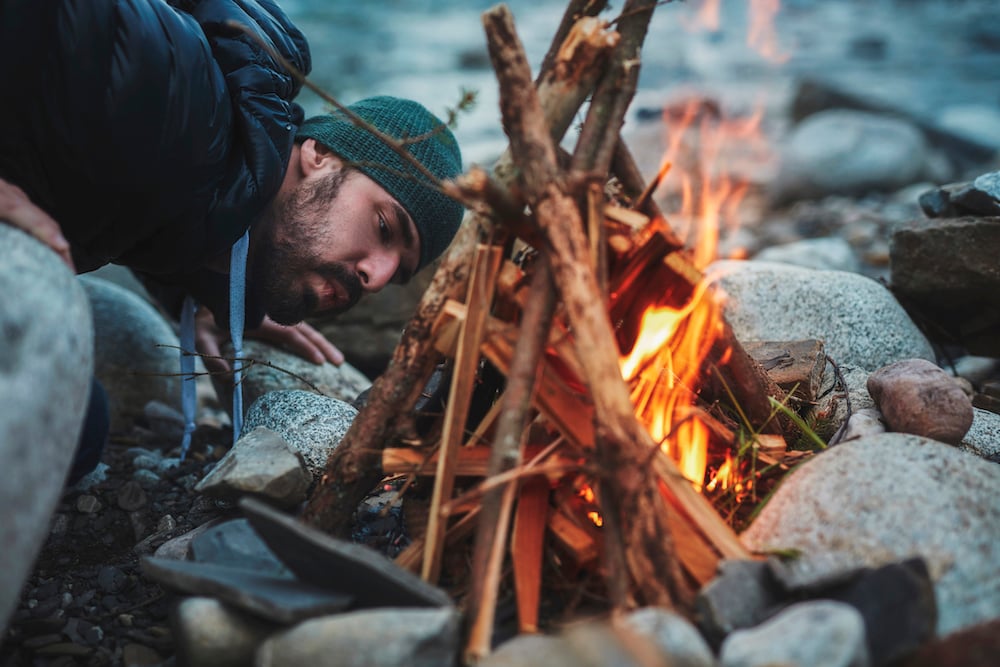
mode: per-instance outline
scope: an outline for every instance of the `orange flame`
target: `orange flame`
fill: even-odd
[[[750,0],[750,24],[747,37],[747,44],[768,61],[777,64],[785,63],[789,58],[789,54],[780,51],[778,46],[775,25],[775,18],[780,9],[780,0]]]
[[[731,178],[729,160],[741,151],[765,160],[769,151],[761,133],[762,109],[757,110],[747,117],[726,118],[720,109],[708,101],[697,99],[686,102],[681,110],[669,108],[664,111],[664,121],[667,128],[667,151],[663,165],[683,165],[673,183],[666,178],[661,180],[660,191],[671,186],[680,196],[680,206],[670,217],[676,232],[694,249],[694,264],[702,269],[716,259],[721,230],[732,232],[740,226],[740,205],[747,192],[747,184]],[[737,257],[743,252],[734,248]]]
[[[577,495],[587,503],[592,504],[596,502],[596,496],[591,486],[584,484],[579,490]],[[599,527],[603,526],[603,518],[599,512],[595,510],[591,510],[586,513],[591,522],[596,526]]]
[[[695,400],[704,360],[723,327],[721,306],[704,279],[693,291],[687,303],[681,305],[652,303],[643,314],[633,347],[620,360],[621,373],[628,383],[636,413],[651,435],[676,462],[682,474],[700,489],[706,477],[709,430],[690,410]],[[679,210],[667,215],[692,250],[694,265],[702,270],[716,258],[721,228],[735,229],[739,224],[739,207],[748,187],[729,176],[724,154],[736,144],[759,141],[761,113],[737,120],[725,119],[717,106],[701,99],[663,112],[668,131],[667,152],[661,165],[661,175],[672,166],[671,172],[662,178],[660,188],[672,187],[680,195]]]
[[[775,64],[783,64],[790,56],[779,48],[775,23],[775,19],[781,7],[780,0],[749,0],[749,20],[746,43],[764,59]],[[720,0],[704,0],[695,4],[697,14],[693,16],[682,16],[681,23],[690,32],[718,32],[721,24]]]

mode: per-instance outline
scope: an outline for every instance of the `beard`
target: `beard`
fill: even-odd
[[[250,269],[251,280],[268,316],[279,324],[293,325],[318,312],[319,296],[302,278],[311,272],[339,283],[348,294],[348,302],[329,311],[338,314],[354,306],[363,294],[359,277],[343,263],[322,261],[317,251],[331,242],[325,235],[328,213],[339,195],[341,186],[350,173],[343,168],[313,183],[302,183],[292,192],[277,196],[264,212],[260,221],[260,236]]]

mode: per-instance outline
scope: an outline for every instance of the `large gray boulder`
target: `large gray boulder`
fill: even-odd
[[[132,291],[99,278],[86,275],[79,277],[90,300],[93,312],[95,336],[95,374],[108,393],[112,432],[127,431],[149,402],[155,400],[179,410],[181,391],[179,339],[171,326],[155,307]]]
[[[831,109],[811,115],[796,126],[781,149],[781,166],[773,187],[775,199],[782,200],[823,197],[834,194],[853,195],[876,191],[890,192],[924,179],[932,172],[931,156],[921,131],[906,120],[868,112],[842,109]]]
[[[60,496],[76,448],[88,400],[93,370],[93,331],[87,298],[76,279],[55,254],[26,234],[0,222],[0,389],[0,458],[4,463],[0,497],[4,517],[0,526],[0,627],[4,628],[49,529],[50,516]]]
[[[944,635],[1000,616],[1000,467],[948,445],[915,435],[886,433],[839,444],[804,464],[787,477],[747,531],[740,538],[753,552],[778,548],[799,550],[804,558],[832,573],[860,566],[876,567],[913,557],[923,557],[934,582],[938,614],[937,633]]]
[[[710,265],[710,274],[721,274],[719,285],[726,295],[725,314],[740,341],[818,339],[825,343],[826,351],[839,365],[857,367],[872,371],[895,361],[910,358],[936,360],[930,344],[889,291],[876,281],[858,274],[838,271],[813,270],[785,264],[753,261],[719,261]]]

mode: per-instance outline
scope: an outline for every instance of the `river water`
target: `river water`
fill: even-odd
[[[703,1],[665,3],[657,8],[644,46],[639,89],[625,129],[641,109],[656,109],[674,97],[699,90],[735,107],[756,104],[779,113],[799,77],[819,77],[851,91],[929,119],[942,116],[946,110],[970,105],[1000,113],[1000,0],[784,0],[774,19],[770,50],[746,44],[751,23],[750,0],[720,0],[719,24],[707,27],[699,18]],[[467,162],[489,165],[506,143],[500,127],[496,81],[488,62],[480,14],[495,3],[482,0],[387,0],[379,3],[353,0],[285,0],[280,3],[306,34],[313,51],[313,80],[344,103],[378,93],[415,98],[440,115],[457,103],[463,88],[477,91],[477,105],[460,117],[456,131]],[[518,31],[533,68],[537,69],[567,3],[556,0],[509,0]],[[306,91],[300,100],[311,114],[324,110],[323,101]]]

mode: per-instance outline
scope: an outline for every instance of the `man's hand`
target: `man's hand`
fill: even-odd
[[[283,326],[266,317],[258,328],[246,331],[244,336],[270,342],[316,364],[328,362],[338,365],[343,364],[344,355],[317,330],[309,324],[303,323],[292,326]],[[206,307],[200,307],[195,318],[195,333],[196,349],[201,355],[206,368],[213,373],[227,373],[232,370],[229,361],[221,358],[219,346],[229,338],[229,334],[218,327],[211,312]]]
[[[32,203],[26,194],[17,186],[0,179],[0,222],[5,222],[23,230],[55,251],[74,273],[76,272],[70,250],[70,245],[63,235],[58,223],[39,207]]]

